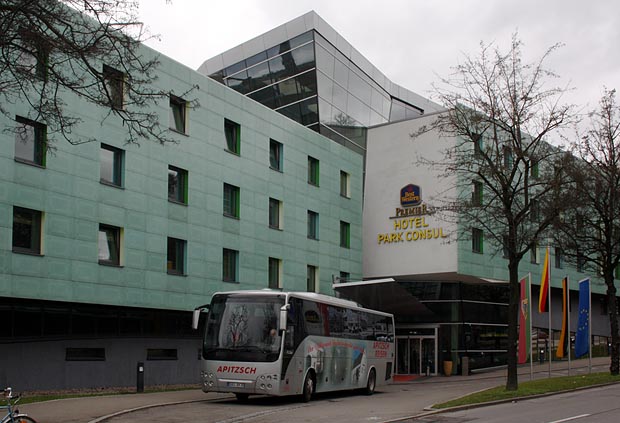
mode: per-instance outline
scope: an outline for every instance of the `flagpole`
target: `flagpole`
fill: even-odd
[[[552,358],[551,354],[552,348],[552,333],[551,320],[552,322],[551,315],[552,306],[551,297],[551,274],[550,269],[551,267],[549,261],[549,244],[546,250],[546,260],[548,276],[548,300],[547,298],[548,304],[548,317],[549,331],[548,342],[549,346],[548,357],[549,361],[548,370],[549,378],[551,378],[551,364]]]
[[[533,358],[531,338],[532,338],[532,322],[533,318],[532,313],[532,306],[531,283],[531,272],[528,272],[528,294],[529,302],[528,300],[529,311],[528,309],[529,317],[529,334],[530,338],[529,341],[530,368],[530,380],[533,380]]]
[[[589,373],[593,372],[592,371],[592,332],[591,317],[592,313],[591,298],[591,293],[592,279],[590,278],[588,285],[588,303],[589,307],[588,314],[588,335],[589,349],[588,347],[589,353]]]
[[[567,320],[568,350],[568,376],[570,376],[571,370],[571,334],[570,336],[571,330],[571,323],[570,316],[571,312],[570,289],[570,280],[568,275],[566,276],[567,292],[567,299],[566,297],[567,305]]]

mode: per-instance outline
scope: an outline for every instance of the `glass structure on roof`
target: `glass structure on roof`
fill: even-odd
[[[366,145],[366,128],[383,123],[413,118],[422,114],[423,110],[392,96],[315,30],[311,30],[208,75],[214,79],[343,145],[365,155]]]

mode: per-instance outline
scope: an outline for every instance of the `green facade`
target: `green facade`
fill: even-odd
[[[268,288],[268,257],[281,259],[281,288],[305,291],[308,264],[319,269],[319,293],[332,294],[332,277],[346,271],[353,278],[361,278],[362,156],[168,58],[161,56],[156,87],[198,104],[187,110],[187,135],[170,131],[177,143],[164,145],[143,139],[138,145],[124,145],[124,129],[114,116],[105,117],[107,111],[67,96],[68,112],[83,119],[76,133],[97,140],[77,146],[51,136],[44,168],[15,161],[14,116],[29,117],[26,104],[5,105],[11,116],[0,116],[0,164],[0,297],[33,299],[163,309],[189,310],[210,300],[211,293],[222,290]],[[12,252],[13,208],[17,206],[42,212],[42,255],[31,255]],[[121,266],[107,266],[98,263],[98,230],[100,223],[121,228]],[[121,188],[100,183],[100,157],[101,143],[124,150]],[[168,165],[188,171],[187,205],[168,201]],[[185,275],[167,274],[167,237],[186,240]],[[239,219],[223,216],[223,184],[239,186]],[[238,251],[237,283],[223,282],[221,275],[224,248]],[[224,119],[240,124],[240,155],[226,151]],[[268,227],[269,197],[282,201],[282,229]],[[270,138],[283,144],[282,172],[270,169],[269,153]],[[307,183],[308,155],[320,160],[320,187]],[[319,212],[319,240],[307,238],[307,210]],[[350,248],[340,247],[340,221],[350,223]],[[157,105],[162,127],[168,127],[170,109],[166,98]],[[350,174],[350,199],[340,195],[340,171]],[[144,47],[145,54],[156,54]]]

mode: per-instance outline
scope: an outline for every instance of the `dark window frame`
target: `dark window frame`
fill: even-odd
[[[31,142],[28,140],[23,140],[22,134],[25,134],[27,130],[26,127],[31,127],[33,132],[33,157],[31,158],[22,157],[17,155],[17,147],[16,150],[14,159],[19,162],[45,168],[46,163],[47,141],[47,126],[32,120],[20,116],[16,116],[15,120],[18,125],[23,127],[24,129],[16,128],[15,139],[15,145],[20,142]],[[21,140],[17,138],[22,138]]]
[[[112,108],[116,110],[124,110],[125,104],[125,93],[126,89],[125,85],[126,77],[125,73],[108,65],[104,64],[103,65],[102,75],[105,82],[109,105]]]
[[[81,347],[66,347],[65,350],[65,361],[106,361],[106,352],[105,348]]]
[[[42,255],[43,215],[41,211],[22,207],[14,206],[13,209],[12,236],[12,250],[14,253],[18,253],[34,255]],[[16,241],[16,234],[20,227],[16,225],[16,214],[21,211],[21,215],[30,214],[29,234],[30,248],[22,245],[15,245]],[[25,226],[27,222],[23,222],[24,226]]]
[[[280,172],[283,172],[283,144],[273,139],[270,139],[269,150],[270,169]]]
[[[281,272],[282,260],[274,257],[269,257],[268,262],[268,283],[270,289],[278,289],[282,288],[281,282]]]
[[[269,228],[281,230],[282,229],[281,225],[281,221],[282,203],[280,200],[269,197]]]
[[[121,266],[122,230],[120,227],[100,223],[98,231],[98,262],[100,265],[115,266]],[[108,246],[109,258],[105,259],[101,259],[101,251],[99,242],[101,241],[100,237],[102,232],[105,233]],[[111,233],[114,248],[113,251],[109,249],[110,235]]]
[[[340,195],[345,198],[351,198],[350,187],[350,174],[342,170],[340,170]]]
[[[472,252],[478,254],[483,254],[484,252],[484,237],[483,232],[481,229],[477,228],[472,228]]]
[[[340,221],[340,247],[349,249],[350,247],[350,223],[344,221]]]
[[[184,169],[172,165],[168,165],[168,201],[180,204],[188,205],[188,171]],[[176,183],[172,184],[173,176],[172,178],[171,172],[176,172]],[[175,188],[172,191],[171,188]]]
[[[223,248],[222,261],[222,279],[224,282],[237,283],[239,275],[239,251],[233,249]]]
[[[169,125],[169,129],[181,134],[187,135],[188,113],[188,102],[182,98],[176,96],[171,93],[169,97],[170,120]]]
[[[315,212],[311,210],[307,210],[307,239],[319,240],[319,213]]]
[[[223,212],[224,216],[236,219],[240,219],[240,187],[230,184],[224,183],[223,190]]]
[[[111,167],[112,180],[105,179],[102,175],[104,173],[102,172],[104,163],[101,159],[101,153],[100,156],[100,183],[107,185],[118,187],[123,187],[124,150],[107,144],[101,143],[100,154],[102,149],[110,152],[113,154],[112,159],[112,169]]]
[[[187,241],[179,238],[171,237],[167,237],[167,251],[166,270],[168,275],[185,276],[187,271],[187,266],[186,262],[187,254]]]
[[[318,267],[313,265],[307,265],[307,282],[306,291],[308,292],[312,292],[316,293],[317,291],[318,286],[317,279]]]
[[[224,119],[224,130],[226,145],[226,150],[231,153],[235,155],[240,156],[240,135],[241,129],[240,124],[228,119]]]

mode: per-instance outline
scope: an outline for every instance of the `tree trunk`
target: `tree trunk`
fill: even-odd
[[[518,262],[516,258],[511,257],[509,260],[509,294],[508,317],[508,341],[507,364],[507,375],[506,390],[511,391],[518,389],[517,360],[517,351],[518,333],[517,328],[519,320],[520,290],[518,274]]]
[[[607,294],[608,310],[610,322],[611,340],[610,375],[620,375],[620,339],[617,310],[618,305],[616,299],[616,288],[614,284],[614,279],[612,271],[605,275],[605,282],[607,286]]]

